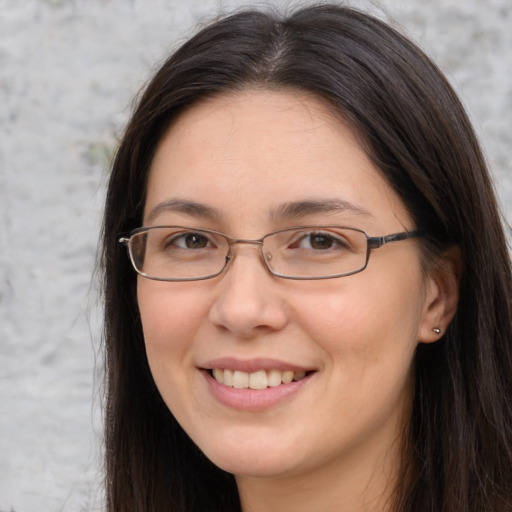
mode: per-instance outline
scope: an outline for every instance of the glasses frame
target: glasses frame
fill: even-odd
[[[157,225],[159,226],[141,227],[137,228],[124,235],[119,236],[118,243],[126,247],[131,264],[135,271],[142,277],[156,281],[173,282],[200,281],[214,278],[223,273],[234,259],[235,255],[231,250],[232,245],[245,244],[258,245],[260,249],[260,257],[265,267],[271,275],[284,279],[297,280],[322,280],[350,276],[361,272],[367,268],[371,252],[389,243],[397,242],[417,237],[422,234],[417,230],[406,231],[379,236],[368,236],[366,232],[360,229],[347,226],[333,225],[309,225],[284,228],[268,233],[259,239],[241,239],[231,237],[221,232],[205,228],[196,228],[188,226],[174,225]],[[327,228],[345,229],[361,233],[366,237],[367,247],[364,266],[356,270],[332,275],[307,277],[301,276],[297,277],[281,274],[271,269],[263,252],[264,240],[270,236],[283,232],[301,229],[329,229]],[[226,256],[224,265],[220,271],[206,276],[187,278],[165,278],[150,276],[137,268],[132,251],[131,241],[134,236],[142,233],[161,228],[175,228],[209,233],[222,236],[227,240],[230,250]]]

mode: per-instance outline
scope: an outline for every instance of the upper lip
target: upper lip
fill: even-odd
[[[223,369],[237,370],[249,373],[255,372],[261,370],[277,370],[282,371],[305,372],[312,371],[313,368],[303,366],[290,363],[275,359],[267,358],[254,358],[245,360],[233,357],[224,357],[216,359],[210,360],[200,365],[201,368],[207,370],[212,370],[216,368]]]

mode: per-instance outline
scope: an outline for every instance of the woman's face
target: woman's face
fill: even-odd
[[[150,368],[164,401],[190,437],[215,464],[236,475],[267,477],[303,475],[327,468],[357,472],[358,467],[381,463],[392,449],[408,414],[413,382],[411,364],[418,341],[429,341],[433,326],[431,310],[436,285],[421,269],[419,241],[411,238],[373,251],[367,268],[358,274],[334,279],[297,281],[271,276],[260,259],[258,246],[243,243],[234,247],[236,257],[225,272],[210,280],[187,282],[160,282],[138,277],[138,298]],[[216,230],[239,239],[257,239],[274,230],[292,226],[329,224],[355,227],[374,237],[415,228],[404,206],[361,149],[350,129],[331,116],[323,103],[299,93],[248,90],[238,94],[220,96],[191,107],[176,120],[160,142],[150,171],[143,225],[182,225]],[[259,389],[233,387],[212,377],[213,370],[229,379],[229,372],[236,372],[235,385],[261,387],[262,370],[273,385],[293,373],[299,380]]]

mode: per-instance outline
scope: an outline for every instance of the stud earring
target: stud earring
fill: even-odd
[[[436,327],[434,328],[433,329],[434,333],[438,335],[441,333],[441,329],[437,327]]]

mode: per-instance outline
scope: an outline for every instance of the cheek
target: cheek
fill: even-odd
[[[148,361],[155,381],[166,401],[177,387],[177,383],[185,383],[188,377],[184,370],[192,365],[192,342],[205,317],[205,311],[198,299],[197,294],[190,293],[171,283],[144,280],[140,280],[137,291],[138,301],[142,324]]]
[[[197,294],[191,293],[191,286],[187,283],[189,290],[183,289],[183,285],[179,283],[166,283],[139,278],[137,293],[138,302],[146,343],[161,348],[178,346],[185,343],[187,338],[200,324],[204,317],[205,313],[197,299]]]
[[[188,424],[186,419],[194,416],[194,411],[199,409],[201,405],[198,400],[198,394],[194,392],[197,382],[194,378],[196,374],[193,349],[197,333],[204,321],[207,309],[202,307],[201,294],[193,293],[193,286],[189,283],[182,284],[160,282],[139,278],[137,293],[148,361],[153,379],[166,405],[180,423],[185,420],[184,426]]]
[[[345,282],[336,287],[324,286],[322,293],[313,293],[302,302],[300,311],[296,311],[295,317],[301,319],[302,329],[308,332],[331,360],[331,364],[350,369],[343,374],[354,376],[354,369],[359,368],[362,374],[370,368],[384,372],[402,368],[401,373],[409,366],[417,344],[417,337],[422,317],[423,297],[421,280],[416,273],[414,277],[406,274],[403,279],[394,282],[390,280],[382,281],[368,279],[362,274],[344,278]]]

